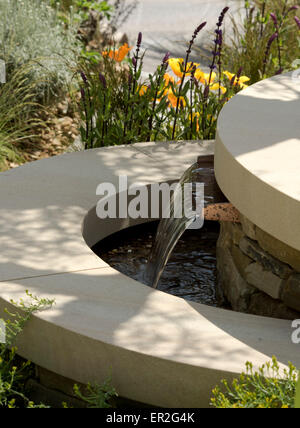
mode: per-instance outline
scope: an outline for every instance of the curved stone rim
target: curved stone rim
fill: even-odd
[[[292,72],[261,81],[241,92],[230,100],[221,112],[218,122],[215,156],[215,170],[218,183],[224,193],[240,212],[261,229],[280,241],[295,249],[300,251],[300,229],[299,225],[300,211],[300,177],[299,170],[300,148],[299,140],[300,126],[298,115],[300,104],[300,79],[293,79]]]

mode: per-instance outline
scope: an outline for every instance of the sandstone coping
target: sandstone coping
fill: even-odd
[[[130,183],[137,182],[146,184],[177,179],[201,154],[213,154],[213,143],[151,143],[99,149],[83,152],[77,152],[35,162],[0,174],[0,266],[0,313],[2,317],[4,308],[12,309],[10,299],[24,298],[25,289],[40,297],[55,298],[55,307],[35,315],[25,328],[18,341],[19,353],[41,367],[78,382],[103,382],[111,371],[113,385],[121,396],[162,407],[207,407],[213,387],[224,377],[229,379],[242,371],[247,360],[253,361],[255,368],[276,355],[283,366],[290,360],[300,368],[299,346],[291,343],[291,325],[289,321],[266,318],[228,311],[190,302],[147,287],[119,273],[95,255],[89,247],[108,235],[138,222],[130,219],[109,221],[97,219],[95,215],[96,187],[101,182],[117,183],[119,175],[128,174]]]
[[[300,146],[300,123],[299,119],[300,97],[300,81],[289,73],[264,80],[244,90],[230,100],[221,112],[218,123],[215,158],[215,170],[218,183],[224,193],[240,212],[261,229],[280,241],[295,249],[300,251],[300,176],[299,172]]]

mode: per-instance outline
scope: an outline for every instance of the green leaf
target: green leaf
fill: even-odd
[[[298,383],[296,389],[295,406],[295,408],[300,408],[300,371],[299,373],[299,378]]]

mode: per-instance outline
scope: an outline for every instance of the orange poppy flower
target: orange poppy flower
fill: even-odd
[[[120,49],[107,51],[102,52],[103,57],[104,56],[108,56],[118,62],[122,62],[128,53],[132,48],[133,47],[129,47],[127,43],[126,43],[119,48]]]

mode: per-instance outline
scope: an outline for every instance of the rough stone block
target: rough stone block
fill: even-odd
[[[243,230],[241,224],[231,223],[232,229],[232,235],[233,243],[238,246],[241,240],[245,235],[244,231]]]
[[[300,311],[300,274],[293,274],[286,282],[284,286],[282,294],[282,298],[285,304],[290,307],[298,311]]]
[[[280,261],[269,254],[262,249],[258,243],[248,238],[243,238],[240,242],[240,248],[243,253],[249,257],[262,265],[265,270],[270,271],[275,275],[281,277],[279,278],[285,279],[289,277],[292,273],[292,269],[286,264]]]
[[[231,248],[233,241],[233,237],[232,232],[231,223],[227,222],[221,222],[220,225],[220,231],[219,238],[217,244],[217,246],[224,248]]]
[[[295,319],[300,318],[300,313],[289,308],[284,303],[274,299],[262,292],[257,292],[250,297],[250,301],[248,309],[248,313],[256,315],[282,319],[294,320]]]
[[[232,244],[238,245],[241,240],[245,235],[240,224],[237,224],[229,222],[220,222],[221,227],[220,230],[220,245],[227,247],[231,247]]]
[[[273,237],[259,228],[257,228],[256,233],[257,239],[259,244],[263,249],[276,258],[285,263],[289,265],[297,271],[300,272],[300,252],[287,245]]]
[[[232,256],[230,252],[227,248],[223,248],[219,247],[217,250],[217,262],[218,274],[219,286],[222,290],[224,294],[232,306],[233,310],[239,311],[246,312],[249,304],[250,295],[257,291],[256,289],[250,285],[243,279],[234,263]]]
[[[251,221],[247,219],[244,215],[240,214],[240,219],[243,231],[248,237],[254,240],[256,240],[256,227]]]
[[[245,277],[247,282],[267,294],[271,297],[275,299],[279,299],[280,297],[283,285],[283,280],[269,271],[264,270],[264,268],[258,263],[251,263],[245,270]]]
[[[250,263],[253,263],[253,260],[243,253],[238,246],[234,245],[232,247],[232,255],[235,265],[239,272],[241,276],[245,279],[245,271],[247,267],[248,267]]]

